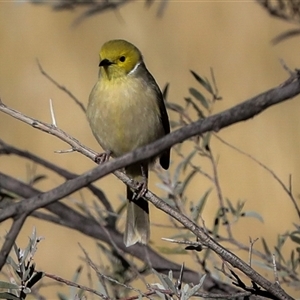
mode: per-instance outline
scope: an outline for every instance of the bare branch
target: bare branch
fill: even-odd
[[[12,225],[8,233],[5,237],[5,241],[1,249],[0,254],[0,269],[1,271],[2,267],[6,261],[7,258],[14,243],[27,217],[27,213],[23,213],[14,220]]]
[[[44,70],[39,61],[38,59],[37,62],[40,71],[42,75],[43,75],[59,89],[66,93],[70,98],[74,100],[74,101],[81,109],[85,114],[86,109],[82,102],[73,95],[73,93],[64,86],[60,84],[56,81]],[[54,125],[56,124],[54,123],[53,123]],[[51,104],[52,106],[52,103]]]
[[[140,148],[117,159],[108,162],[59,186],[48,192],[34,196],[24,201],[11,205],[4,210],[0,217],[0,221],[21,214],[28,214],[41,207],[51,204],[113,171],[115,171],[123,167],[156,155],[175,144],[193,136],[202,134],[208,131],[216,131],[233,124],[251,118],[262,111],[271,106],[293,97],[300,93],[299,75],[298,73],[279,86],[223,112],[188,125],[145,147]],[[198,237],[199,241],[211,249],[234,267],[240,270],[267,291],[279,299],[292,299],[279,286],[272,284],[232,253],[228,251],[211,238],[199,227],[185,216],[181,214],[168,205],[149,191],[145,195],[146,199],[181,223]],[[94,157],[94,153],[88,149],[59,129],[45,123],[37,121],[25,116],[18,112],[7,107],[2,103],[0,103],[0,110],[39,129],[57,136],[63,140],[68,142],[73,148],[89,157]],[[130,179],[119,171],[114,174],[132,188],[135,189],[137,185]]]
[[[36,163],[41,165],[58,174],[68,180],[71,179],[76,178],[78,175],[60,167],[32,153],[18,149],[13,146],[6,143],[0,139],[0,155],[6,154],[7,155],[13,154],[21,157],[26,158]],[[103,191],[98,188],[94,185],[90,184],[87,187],[101,202],[108,212],[109,216],[108,219],[111,226],[115,226],[115,214],[113,209],[110,203],[103,192]]]
[[[289,178],[289,182],[287,186],[278,176],[274,171],[254,157],[231,144],[227,142],[223,139],[216,135],[215,136],[216,138],[224,144],[228,146],[236,151],[241,154],[249,158],[259,165],[261,167],[267,171],[267,172],[273,176],[273,177],[279,184],[289,197],[291,200],[297,213],[299,218],[300,218],[300,209],[294,196],[292,192],[291,177],[290,175]]]
[[[119,252],[127,253],[143,261],[145,260],[145,252],[149,258],[152,268],[161,273],[167,274],[171,269],[176,279],[179,275],[181,266],[161,256],[149,246],[145,247],[139,243],[132,247],[125,247],[122,234],[109,226],[96,223],[95,221],[78,213],[78,212],[62,203],[57,202],[45,207],[45,209],[57,216],[55,217],[47,216],[48,221],[76,230],[86,235],[110,244],[112,239],[114,242],[114,247],[118,249]],[[24,183],[6,175],[0,173],[0,179],[1,187],[9,191],[12,191],[20,197],[28,198],[41,193],[41,192]],[[204,289],[217,293],[226,293],[230,294],[238,292],[235,288],[219,281],[207,274],[204,284]],[[200,274],[189,269],[185,268],[183,280],[194,284],[198,284]],[[34,217],[40,218],[42,213],[34,211],[31,215]]]
[[[54,274],[46,273],[44,271],[45,276],[59,282],[66,284],[66,285],[78,288],[92,293],[96,295],[97,295],[103,299],[107,300],[112,299],[95,290],[77,283],[75,282],[70,281],[58,276]]]

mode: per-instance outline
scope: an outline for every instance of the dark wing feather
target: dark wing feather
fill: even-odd
[[[157,96],[158,105],[159,105],[161,121],[164,129],[165,135],[169,134],[170,132],[170,127],[169,120],[167,112],[162,93],[156,82],[154,78],[148,70],[147,75],[147,81],[151,83],[156,92]],[[165,169],[169,169],[170,159],[170,148],[169,148],[162,153],[160,157],[160,162],[161,166]]]

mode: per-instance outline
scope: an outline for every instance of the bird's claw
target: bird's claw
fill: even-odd
[[[137,191],[134,193],[133,197],[133,201],[137,200],[143,197],[146,193],[148,189],[147,179],[143,181],[138,183],[137,187]]]
[[[101,164],[107,162],[109,160],[111,153],[112,152],[102,152],[104,153],[100,153],[95,156],[95,161],[97,164]]]

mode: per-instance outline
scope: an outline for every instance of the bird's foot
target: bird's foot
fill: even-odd
[[[108,161],[111,155],[111,152],[109,151],[105,151],[107,152],[100,153],[95,156],[95,161],[97,164],[101,164],[104,163]]]
[[[142,179],[144,180],[140,182],[138,182],[137,187],[137,189],[133,196],[133,201],[137,200],[143,197],[146,193],[148,189],[148,182],[146,177]]]

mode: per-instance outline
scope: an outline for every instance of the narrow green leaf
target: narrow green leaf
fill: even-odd
[[[173,193],[172,192],[172,188],[171,190],[170,186],[167,185],[162,183],[157,183],[156,186],[160,188],[162,190],[168,193],[169,194]]]
[[[207,261],[210,255],[211,251],[208,247],[207,249],[205,249],[201,252],[204,253],[203,257],[203,261]]]
[[[273,268],[274,267],[272,267],[264,261],[260,261],[253,259],[252,262],[254,264],[265,270],[270,271],[274,271]]]
[[[192,170],[184,180],[179,186],[179,187],[176,192],[178,193],[176,194],[183,195],[184,193],[184,192],[189,184],[189,183],[196,173],[197,173],[196,170]]]
[[[175,285],[168,277],[164,275],[164,279],[168,286],[168,290],[169,289],[175,293],[176,293],[176,289]]]
[[[290,262],[291,261],[292,270],[295,272],[296,272],[298,265],[299,267],[299,262],[298,258],[295,258],[295,252],[293,249],[291,252]]]
[[[240,214],[242,211],[244,207],[245,203],[245,201],[238,200],[237,205],[237,214]]]
[[[76,270],[72,278],[72,281],[76,283],[77,283],[80,277],[82,270],[82,266],[79,266]]]
[[[160,280],[165,289],[170,289],[175,293],[176,293],[176,289],[174,284],[166,275],[158,273],[156,270],[152,269],[153,273],[156,274],[156,275]]]
[[[286,234],[282,234],[278,235],[277,239],[278,241],[277,240],[277,245],[278,249],[281,249],[289,235],[288,233],[284,233]]]
[[[6,262],[7,264],[11,265],[11,266],[13,270],[17,270],[18,269],[18,265],[17,264],[10,255],[9,257],[8,255]]]
[[[99,205],[99,201],[93,201],[92,203],[94,211],[95,211],[97,215],[97,219],[99,222],[103,222],[101,221],[105,220],[105,218],[104,214],[103,213],[103,208]],[[106,218],[108,219],[111,216],[107,216]]]
[[[67,295],[66,297],[66,295],[59,292],[58,291],[57,295],[60,300],[69,300],[68,297]]]
[[[291,240],[296,243],[299,244],[300,244],[300,233],[299,231],[295,231],[293,232],[289,235]]]
[[[18,291],[19,287],[19,286],[15,284],[7,282],[1,281],[0,282],[0,288],[3,289],[10,289],[12,290],[17,289]]]
[[[213,92],[213,90],[209,82],[201,77],[193,71],[191,69],[190,71],[196,80],[211,94],[215,94]]]
[[[262,244],[265,252],[267,256],[271,257],[271,255],[272,255],[270,250],[264,238],[260,239],[262,240]]]
[[[160,253],[165,254],[172,255],[176,255],[181,254],[179,255],[186,254],[187,254],[186,250],[185,250],[181,247],[172,248],[168,247],[157,247],[157,249],[158,249]]]
[[[206,274],[203,276],[202,276],[200,281],[199,284],[198,284],[191,288],[189,290],[187,293],[188,298],[189,298],[195,295],[199,290],[202,286],[206,276]]]
[[[285,260],[284,257],[281,252],[280,250],[281,249],[275,246],[274,248],[277,254],[281,261],[282,260],[285,264]]]
[[[192,212],[191,217],[193,221],[197,223],[199,218],[203,210],[209,195],[211,193],[212,189],[213,188],[210,188],[204,193],[196,205],[192,208]]]
[[[170,120],[170,127],[174,129],[174,128],[179,127],[183,126],[182,125],[182,123],[178,121]]]
[[[204,274],[201,278],[199,282],[199,285],[202,286],[204,282],[204,281],[206,278],[206,274]]]
[[[101,283],[103,282],[98,281],[98,288],[97,288],[99,292],[103,295],[108,297],[106,287]]]
[[[247,217],[251,217],[255,218],[261,222],[262,223],[264,223],[263,217],[258,213],[254,211],[245,211],[247,212],[243,212],[243,216]]]
[[[193,150],[190,154],[185,157],[177,166],[174,172],[173,181],[175,183],[179,183],[179,178],[182,170],[184,171],[186,168],[188,164],[191,160],[197,151],[198,150]]]
[[[181,161],[182,165],[183,171],[185,171],[188,165],[194,156],[197,152],[197,150],[193,150],[190,154],[188,154],[182,162]]]
[[[181,299],[180,297],[181,300],[186,300],[188,299],[187,295],[189,288],[190,288],[188,284],[185,284],[183,287],[181,295]]]
[[[159,295],[160,299],[165,300],[166,298],[164,294],[159,291],[155,289],[154,290],[154,291],[157,295],[158,297]],[[165,287],[162,286],[161,288],[163,289]],[[160,288],[159,284],[158,286],[157,284],[158,288]]]
[[[45,179],[49,178],[45,175],[37,175],[32,178],[31,179],[29,183],[27,184],[32,185],[33,185],[44,179]]]
[[[189,90],[190,94],[194,96],[197,100],[199,100],[203,107],[207,109],[208,111],[209,109],[209,105],[208,101],[199,91],[194,88],[189,88]]]
[[[193,109],[196,111],[199,118],[202,119],[206,117],[204,113],[203,112],[194,101],[190,98],[184,98],[187,103],[192,105]]]
[[[76,283],[77,283],[80,277],[81,272],[82,268],[82,266],[79,266],[76,270],[72,278],[72,281]],[[77,293],[77,288],[72,286],[71,287],[70,285],[69,290],[70,299],[75,299],[75,297]]]
[[[235,216],[236,216],[236,210],[233,206],[231,202],[227,197],[226,200],[226,201],[229,207],[230,212]]]
[[[175,103],[169,102],[167,102],[165,103],[167,108],[169,109],[180,113],[184,112],[184,108],[181,106]]]
[[[171,269],[168,274],[168,278],[172,281],[173,281],[173,273]]]
[[[29,242],[25,249],[21,252],[23,252],[23,254],[20,261],[21,267],[25,264],[25,260],[26,260],[32,248],[32,241],[33,240],[29,239]]]
[[[35,267],[34,263],[33,265],[26,266],[25,271],[23,275],[23,281],[27,281],[29,280],[31,276],[30,273],[32,274]]]
[[[13,300],[20,300],[20,297],[17,296],[13,294],[9,293],[0,293],[0,299]]]
[[[223,214],[222,211],[221,207],[217,212],[214,223],[212,231],[213,236],[216,237],[217,237],[220,225],[220,215]]]
[[[13,248],[14,246],[14,250],[17,258],[19,259],[19,252],[20,250],[17,246],[15,242]]]

